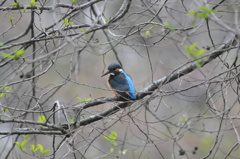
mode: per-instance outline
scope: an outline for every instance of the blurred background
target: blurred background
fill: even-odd
[[[120,63],[125,71],[132,77],[137,93],[157,80],[187,66],[197,60],[206,58],[235,34],[239,34],[238,16],[239,12],[239,1],[213,0],[209,1],[185,0],[180,1],[154,0],[108,0],[104,1],[98,0],[87,1],[81,0],[43,0],[33,1],[25,0],[17,2],[12,0],[1,2],[0,9],[1,13],[0,34],[0,84],[1,92],[0,105],[2,109],[0,115],[2,132],[11,132],[22,131],[26,128],[41,128],[41,126],[22,122],[3,123],[2,120],[11,119],[39,121],[39,115],[45,115],[52,124],[54,115],[56,125],[74,122],[75,113],[72,106],[85,104],[83,100],[114,96],[113,92],[107,86],[107,77],[100,77],[110,63]],[[69,138],[62,135],[45,135],[31,134],[27,137],[16,133],[7,135],[1,132],[0,158],[167,158],[192,158],[236,158],[240,157],[239,144],[239,120],[238,75],[238,48],[232,47],[222,55],[206,65],[170,83],[161,86],[150,95],[138,100],[131,106],[101,120],[78,128]],[[87,119],[94,115],[101,113],[119,104],[119,102],[110,102],[82,110],[78,120]],[[32,144],[39,144],[52,151],[45,154],[38,152],[34,153],[28,148]],[[14,142],[28,140],[25,152],[21,151]],[[197,51],[203,49],[203,54],[193,56],[186,48],[195,45],[192,50]],[[50,111],[57,102],[59,108],[64,110],[55,112]],[[17,56],[18,50],[24,50],[23,55]]]

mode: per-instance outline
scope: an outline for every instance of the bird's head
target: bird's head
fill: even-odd
[[[101,75],[101,77],[106,76],[104,75],[110,74],[114,75],[120,72],[121,70],[122,72],[122,68],[121,65],[117,63],[112,63],[114,64],[110,64],[108,67],[108,71],[107,71]]]

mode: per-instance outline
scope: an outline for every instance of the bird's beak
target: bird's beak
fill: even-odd
[[[105,76],[111,72],[109,71],[106,72],[101,75],[101,77]]]

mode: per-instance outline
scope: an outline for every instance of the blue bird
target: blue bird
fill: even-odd
[[[128,74],[124,72],[121,66],[122,65],[116,64],[118,63],[114,63],[110,65],[109,64],[108,71],[104,73],[103,73],[101,77],[105,76],[105,75],[109,74],[108,83],[111,88],[114,92],[116,97],[118,98],[125,99],[136,99],[136,92],[131,78]]]

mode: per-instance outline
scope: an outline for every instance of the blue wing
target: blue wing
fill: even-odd
[[[136,99],[135,90],[132,80],[130,76],[124,72],[119,73],[118,75],[110,76],[109,81],[110,86],[117,91],[117,93],[121,96],[126,97],[127,94],[131,99]]]
[[[132,80],[130,76],[124,72],[121,72],[125,75],[126,79],[126,80],[129,86],[129,89],[127,90],[129,95],[131,99],[136,99],[136,92],[135,94],[136,91],[134,87],[133,81]]]

